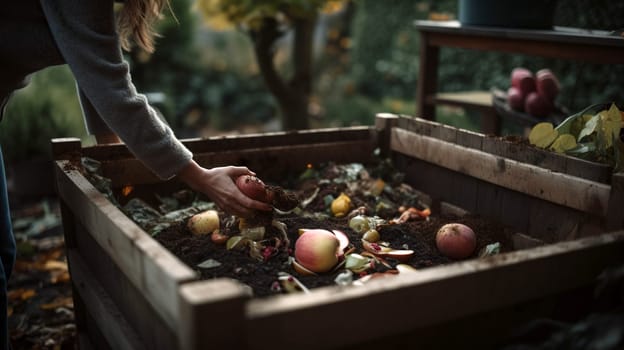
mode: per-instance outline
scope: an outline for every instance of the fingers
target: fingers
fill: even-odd
[[[254,176],[257,174],[246,167],[242,166],[230,166],[228,170],[228,174],[233,178],[244,175],[250,175]]]

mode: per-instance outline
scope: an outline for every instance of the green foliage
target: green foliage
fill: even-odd
[[[9,102],[4,118],[0,123],[0,141],[7,163],[17,162],[39,156],[50,156],[50,139],[58,137],[82,137],[86,136],[81,112],[76,93],[74,80],[68,68],[64,67],[53,67],[36,73],[27,87],[16,92]]]
[[[353,22],[351,76],[356,80],[357,92],[373,98],[392,97],[413,98],[416,90],[418,72],[419,36],[413,25],[414,20],[427,18],[432,12],[444,12],[457,15],[457,0],[419,1],[396,0],[391,2],[371,0],[356,0],[356,15]],[[440,51],[439,91],[488,90],[493,87],[506,88],[509,84],[509,74],[515,66],[524,66],[534,71],[548,67],[559,77],[563,88],[557,102],[571,110],[579,110],[594,103],[624,100],[624,90],[621,83],[624,79],[624,66],[583,63],[522,55],[445,48]],[[559,0],[555,14],[554,25],[613,31],[624,27],[624,3],[605,0],[593,1]]]
[[[614,172],[621,171],[624,167],[624,145],[620,137],[622,126],[622,113],[613,102],[611,105],[599,104],[593,105],[571,116],[555,127],[549,123],[541,123],[533,127],[529,136],[530,143],[541,148],[547,148],[554,151],[589,160],[608,164],[614,168]]]

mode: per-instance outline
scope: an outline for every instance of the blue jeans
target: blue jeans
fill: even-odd
[[[0,148],[0,349],[4,350],[9,349],[8,318],[7,312],[8,306],[7,293],[8,285],[8,281],[12,271],[16,256],[16,245],[12,230],[11,220],[9,207],[6,178],[1,146]]]

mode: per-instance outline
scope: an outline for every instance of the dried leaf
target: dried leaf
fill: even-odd
[[[43,310],[53,310],[62,307],[69,308],[73,308],[73,300],[71,296],[67,297],[62,297],[58,298],[51,302],[50,303],[42,304],[38,307]]]
[[[49,260],[48,262],[47,260],[43,266],[43,270],[62,270],[67,271],[68,267],[66,262],[53,260]]]

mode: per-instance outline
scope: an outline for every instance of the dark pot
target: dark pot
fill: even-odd
[[[536,0],[514,1],[492,0],[459,0],[459,20],[462,25],[490,26],[514,28],[541,29],[552,29],[553,25],[553,19],[557,1],[555,0]]]

